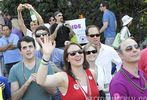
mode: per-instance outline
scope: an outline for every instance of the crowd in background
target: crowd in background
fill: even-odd
[[[85,32],[88,43],[84,45],[81,45],[76,41],[72,41],[73,37],[76,40],[76,33],[72,29],[72,28],[69,24],[65,22],[63,13],[60,11],[56,11],[53,15],[48,18],[48,23],[44,23],[44,21],[39,13],[35,9],[31,4],[19,4],[17,8],[17,18],[13,18],[8,14],[4,14],[0,13],[0,86],[2,90],[2,95],[4,100],[20,100],[18,99],[27,100],[61,100],[59,99],[68,100],[98,100],[96,99],[105,100],[116,100],[127,99],[143,100],[147,100],[147,49],[140,50],[139,46],[133,38],[129,29],[131,26],[133,18],[127,15],[124,15],[121,20],[122,20],[122,28],[119,33],[116,32],[117,26],[117,21],[114,13],[109,10],[109,6],[108,2],[100,2],[100,9],[103,13],[102,21],[104,25],[100,28],[95,25],[87,25]],[[23,15],[23,10],[27,10],[31,17],[30,28],[27,28],[24,22]],[[103,43],[99,40],[104,33],[105,43]]]

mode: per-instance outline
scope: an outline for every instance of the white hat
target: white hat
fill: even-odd
[[[123,16],[121,20],[122,20],[123,24],[123,26],[127,25],[128,24],[132,21],[133,18],[127,15],[126,15],[124,16]]]

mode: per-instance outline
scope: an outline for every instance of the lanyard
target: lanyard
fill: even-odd
[[[144,92],[147,88],[147,83],[146,79],[142,76],[140,77],[144,80],[145,84],[144,88],[143,88],[137,84],[132,80],[131,79],[124,70],[122,67],[120,71],[121,71],[121,72],[130,83],[137,89],[142,93],[144,93]]]
[[[87,80],[87,88],[88,88],[88,90],[86,94],[85,91],[83,89],[80,83],[76,80],[76,82],[78,85],[80,89],[82,92],[86,100],[92,100],[92,98],[89,97],[91,96],[91,87],[90,87],[90,83],[89,82],[87,74],[85,73],[86,76],[86,80]],[[85,71],[84,71],[85,72]],[[87,94],[88,93],[88,94]]]
[[[22,70],[23,76],[26,82],[27,79],[25,73],[24,67],[25,67],[24,63],[22,61]],[[37,68],[36,63],[36,59],[35,61],[35,67],[34,65],[33,70],[34,68],[33,73],[35,73]]]

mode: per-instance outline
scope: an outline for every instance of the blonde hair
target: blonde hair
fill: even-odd
[[[85,51],[90,47],[96,48],[94,49],[98,51],[97,46],[91,43],[87,43],[83,48],[84,52]]]

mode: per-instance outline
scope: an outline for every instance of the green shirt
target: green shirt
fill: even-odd
[[[19,87],[21,87],[26,81],[26,79],[28,79],[32,73],[37,73],[40,63],[41,60],[38,57],[36,60],[36,63],[33,69],[31,69],[31,70],[24,66],[23,67],[23,63],[22,61],[16,64],[11,68],[9,76],[9,82],[11,83],[17,81],[19,83]],[[48,93],[45,89],[38,85],[37,84],[36,82],[32,82],[29,86],[22,98],[22,100],[51,100],[51,94]],[[48,74],[53,74],[54,72],[51,67],[49,63],[48,70]]]

